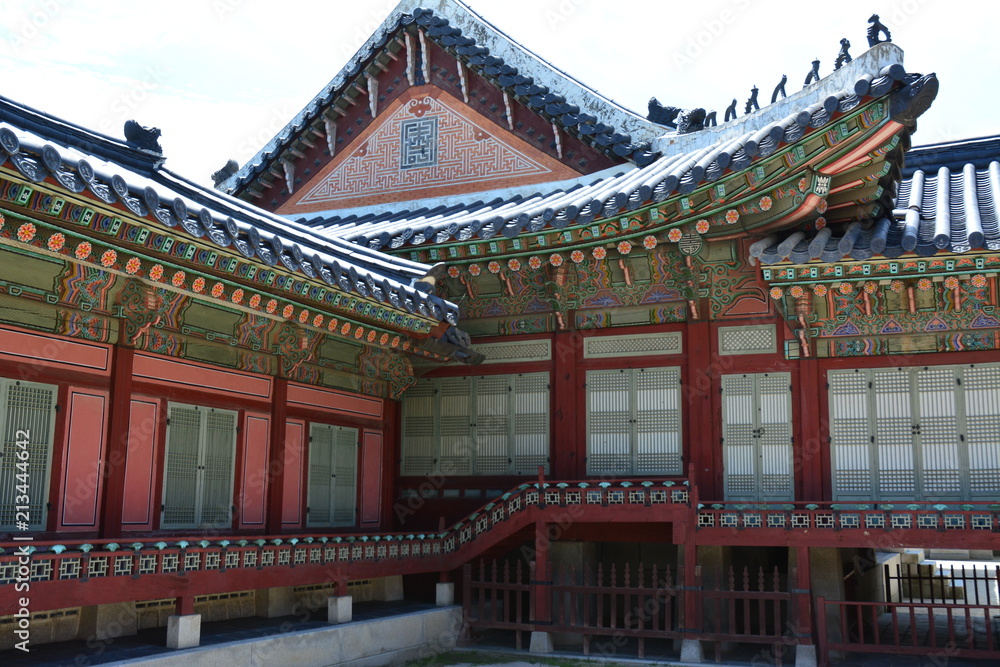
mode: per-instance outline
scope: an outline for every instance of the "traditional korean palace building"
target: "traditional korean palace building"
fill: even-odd
[[[32,646],[72,639],[104,641],[165,625],[173,649],[196,644],[200,621],[288,615],[311,605],[338,622],[350,617],[352,601],[400,599],[461,605],[461,642],[489,635],[526,648],[666,653],[691,662],[717,653],[812,665],[847,651],[999,659],[995,565],[948,576],[915,562],[935,550],[991,561],[1000,549],[1000,219],[1000,138],[911,148],[912,134],[939,91],[936,76],[910,72],[874,17],[872,48],[786,94],[716,114],[651,105],[648,118],[623,108],[536,57],[456,0],[403,0],[343,70],[247,164],[221,170],[212,189],[167,170],[155,133],[130,122],[123,142],[0,98],[0,648],[13,658],[29,624]]]

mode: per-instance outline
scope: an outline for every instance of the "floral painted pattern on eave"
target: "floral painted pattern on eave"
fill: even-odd
[[[1000,291],[997,278],[1000,271],[1000,255],[983,253],[948,257],[881,259],[864,262],[769,267],[761,270],[761,278],[805,349],[815,349],[820,356],[848,357],[895,354],[902,350],[910,353],[1000,349]]]
[[[106,208],[93,201],[75,202],[61,193],[47,191],[40,183],[28,184],[0,178],[0,200],[30,210],[35,213],[109,238],[110,245],[120,251],[124,246],[152,256],[159,256],[176,265],[184,265],[193,272],[214,272],[231,276],[230,282],[247,281],[239,287],[270,293],[284,291],[302,301],[311,301],[311,308],[335,311],[334,315],[366,319],[418,336],[426,336],[437,323],[433,319],[393,308],[377,301],[346,293],[334,286],[273,267],[263,267],[239,255],[196,243],[189,237],[169,233],[168,229],[151,228],[134,222],[126,212]]]
[[[106,243],[8,210],[0,209],[0,244],[12,246],[39,256],[57,257],[62,260],[125,276],[142,279],[157,287],[214,303],[229,309],[291,323],[304,328],[353,342],[406,352],[444,363],[446,358],[422,349],[407,337],[407,333],[382,328],[320,308],[303,307],[300,303],[274,297],[271,293],[246,287],[233,281],[193,272],[187,267],[143,254],[129,252],[116,245]],[[353,308],[372,307],[359,301]],[[334,293],[337,300],[344,299],[345,295]]]

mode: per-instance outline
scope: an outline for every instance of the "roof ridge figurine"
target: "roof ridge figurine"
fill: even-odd
[[[880,22],[878,14],[874,14],[867,20],[871,25],[868,27],[867,36],[869,47],[873,47],[880,43],[892,41],[890,31],[885,25]],[[880,33],[884,35],[884,39],[880,39]]]
[[[841,47],[835,62],[834,71],[839,70],[843,65],[851,62],[852,58],[848,51],[851,45],[848,39],[844,38],[840,40]]]
[[[656,97],[651,97],[648,103],[647,121],[670,127],[677,127],[675,120],[677,116],[681,113],[682,109],[674,106],[664,106],[658,101]]]
[[[679,114],[677,122],[677,134],[685,134],[702,130],[705,126],[706,116],[706,110],[703,108],[697,108],[683,111]]]
[[[821,62],[818,57],[812,61],[812,69],[808,74],[804,82],[804,87],[815,81],[819,81],[821,77],[819,70],[820,62]]]
[[[217,188],[239,170],[239,164],[234,159],[230,159],[224,166],[212,174],[211,177],[216,188]]]
[[[725,111],[724,122],[728,122],[737,118],[736,108],[737,104],[737,99],[735,97]]]
[[[161,132],[159,128],[149,128],[142,126],[135,120],[127,120],[124,125],[124,135],[128,146],[142,150],[149,151],[162,154],[162,149],[158,142]]]
[[[787,81],[787,75],[783,74],[781,79],[779,83],[775,88],[772,94],[771,100],[771,104],[774,104],[777,100],[779,92],[782,98],[787,97],[785,90],[785,85]]]
[[[751,90],[751,97],[747,100],[744,113],[749,115],[752,111],[756,111],[760,109],[757,98],[759,90],[755,84]]]

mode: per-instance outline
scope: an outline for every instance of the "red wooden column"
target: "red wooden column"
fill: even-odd
[[[701,598],[700,581],[700,569],[697,564],[697,548],[693,536],[689,535],[684,544],[683,564],[684,618],[683,628],[685,635],[685,639],[698,639],[697,635],[702,632],[702,615],[700,603]]]
[[[686,458],[691,477],[691,487],[700,486],[702,497],[716,497],[712,482],[714,478],[712,474],[713,432],[713,415],[711,393],[712,381],[711,346],[711,328],[708,320],[688,322],[686,344],[687,360],[686,379],[682,393],[686,414],[683,422],[686,427]]]
[[[548,553],[550,544],[546,523],[540,521],[535,523],[535,563],[532,582],[532,597],[535,601],[533,621],[537,624],[545,625],[551,623],[551,611],[550,588],[551,566]]]
[[[796,564],[797,568],[794,592],[796,601],[796,615],[795,632],[800,644],[807,645],[813,644],[812,614],[811,581],[809,547],[800,546],[796,548]]]
[[[122,528],[127,456],[128,455],[133,374],[134,349],[117,345],[113,347],[112,373],[110,393],[108,445],[104,468],[104,485],[102,497],[100,537],[113,540],[122,536]]]
[[[176,598],[175,603],[175,614],[179,616],[185,616],[194,614],[194,596],[181,596]]]
[[[270,434],[270,444],[268,462],[268,474],[266,528],[267,534],[277,534],[281,532],[282,526],[283,499],[284,487],[288,382],[286,378],[275,378],[271,413]]]
[[[583,339],[577,331],[558,331],[553,336],[552,411],[550,457],[550,479],[580,479],[585,475],[586,437],[584,431],[586,406],[580,403],[582,394],[581,389],[585,375],[580,369],[582,359]]]
[[[806,501],[819,501],[825,499],[824,490],[826,475],[823,459],[824,448],[821,427],[820,408],[821,394],[819,381],[820,375],[817,359],[812,357],[798,360],[799,393],[798,430],[797,445],[794,455],[799,478],[794,481],[798,489],[797,498]]]
[[[382,530],[392,530],[394,517],[393,507],[395,499],[395,488],[400,471],[402,430],[401,425],[401,401],[386,399],[385,404],[386,421],[384,433],[382,489],[382,509],[380,526]]]

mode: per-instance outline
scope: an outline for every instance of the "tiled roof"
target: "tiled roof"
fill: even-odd
[[[1000,250],[1000,220],[997,209],[1000,198],[1000,136],[916,148],[906,154],[906,163],[916,162],[922,165],[900,184],[893,216],[841,225],[838,229],[825,228],[811,237],[800,231],[769,237],[754,244],[750,250],[764,265],[787,261],[802,263],[816,259],[826,262],[845,260],[863,260],[876,256],[895,258],[911,252],[918,256],[930,256],[939,253],[965,253],[976,249]],[[962,158],[974,160],[962,164]]]
[[[234,248],[243,255],[270,266],[280,263],[290,270],[323,281],[345,292],[351,292],[453,325],[458,323],[458,306],[430,293],[430,284],[443,267],[433,267],[396,257],[391,257],[340,239],[322,239],[309,229],[283,218],[260,210],[240,200],[199,185],[163,168],[163,157],[157,153],[132,147],[120,140],[98,134],[0,97],[0,165],[10,162],[26,178],[37,183],[50,177],[69,192],[80,193],[86,191],[105,204],[121,203],[127,210],[157,226],[180,228],[190,237],[207,238],[217,246]],[[449,337],[459,342],[468,338],[454,331]]]
[[[219,186],[225,192],[236,192],[267,171],[311,124],[317,122],[325,111],[352,86],[354,82],[399,32],[415,25],[425,30],[428,38],[534,111],[599,149],[639,164],[647,164],[656,158],[649,145],[664,129],[601,95],[548,63],[503,33],[463,3],[456,0],[401,0],[385,21],[330,83],[285,127],[237,172]]]
[[[798,141],[808,131],[826,126],[835,115],[856,108],[863,99],[881,97],[911,80],[901,64],[882,65],[878,58],[858,59],[848,66],[853,68],[853,80],[830,91],[830,81],[822,80],[803,95],[775,109],[762,110],[756,123],[739,118],[739,132],[712,132],[717,141],[679,153],[664,155],[645,167],[627,167],[584,184],[566,189],[557,185],[531,193],[487,198],[490,193],[480,193],[481,200],[445,205],[424,206],[417,202],[407,209],[343,215],[333,212],[296,218],[326,238],[340,238],[375,249],[493,237],[499,235],[512,238],[522,233],[587,224],[598,218],[607,217],[690,192],[727,174],[748,168],[755,159],[771,156],[780,146]],[[892,45],[882,45],[879,53],[899,53]],[[937,80],[931,74],[920,82],[930,82],[936,91]],[[845,81],[843,72],[838,81]]]
[[[902,176],[907,179],[917,170],[935,171],[943,165],[953,171],[960,171],[968,164],[973,164],[976,169],[985,169],[1000,156],[1000,136],[987,136],[913,147],[905,156],[905,164],[902,170]]]

